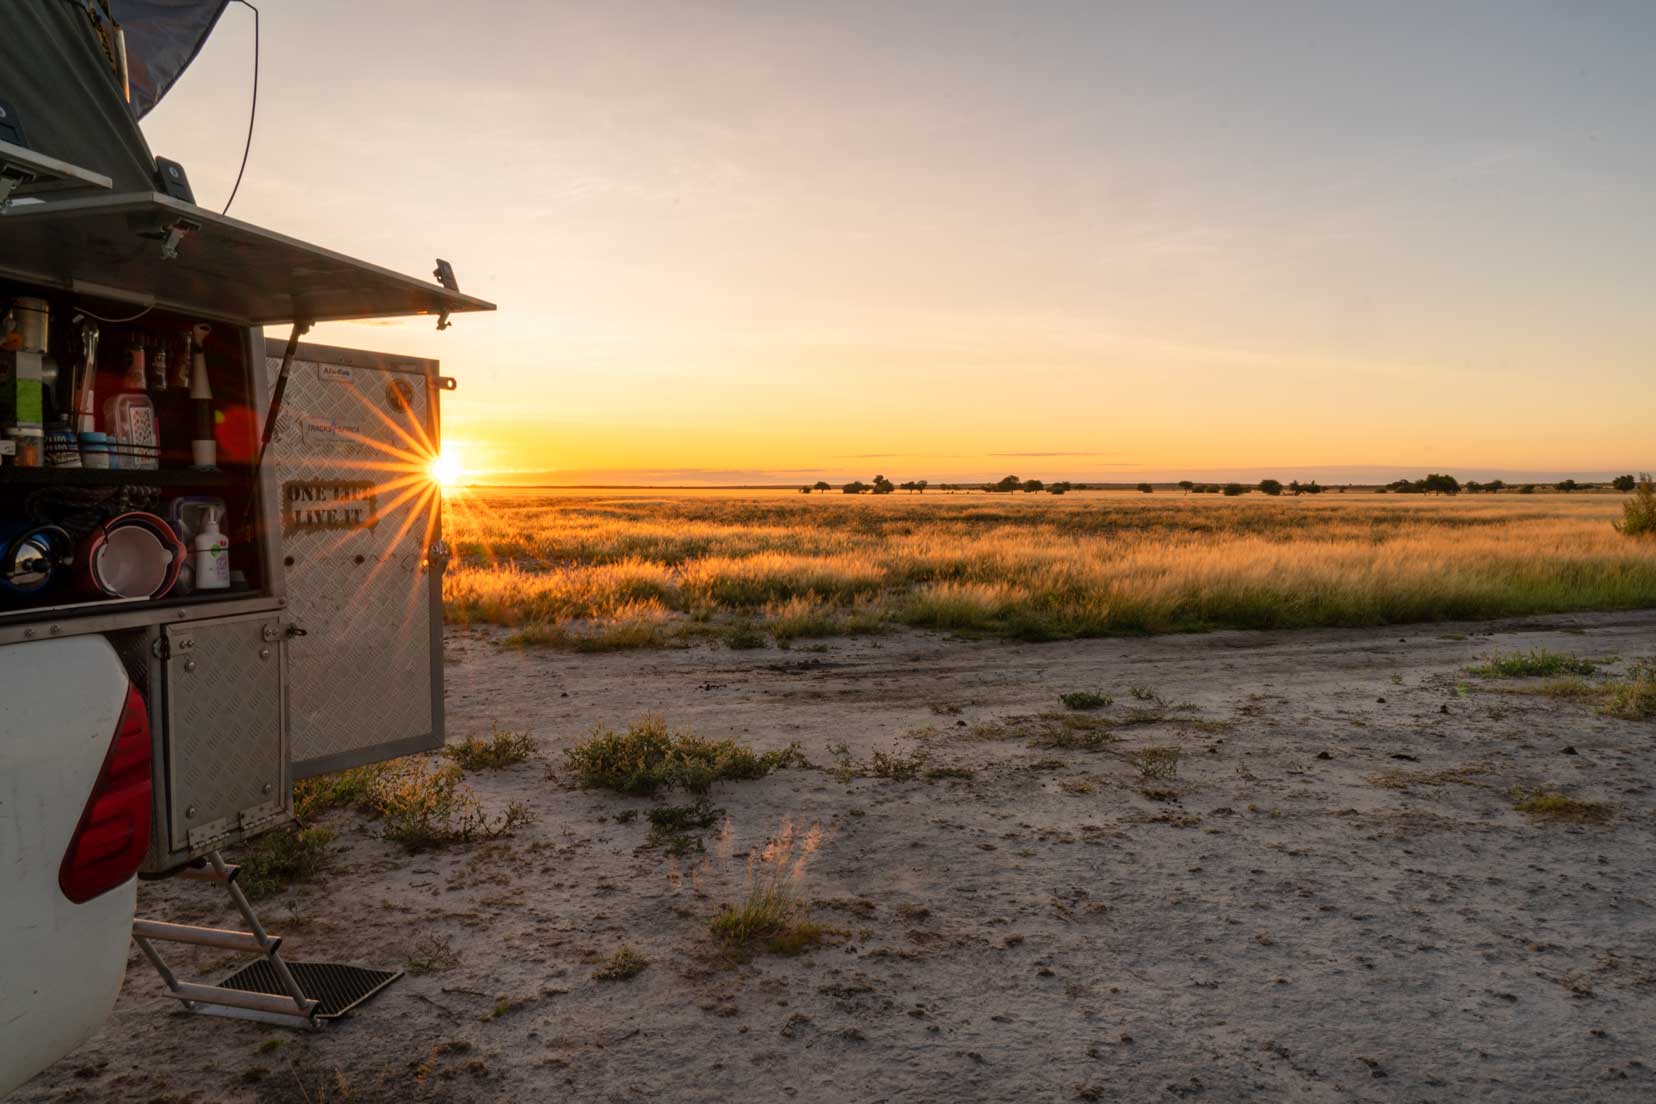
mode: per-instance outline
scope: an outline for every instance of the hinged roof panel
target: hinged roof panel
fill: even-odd
[[[0,273],[85,294],[250,325],[377,318],[494,310],[492,303],[328,250],[156,193],[122,193],[35,204],[15,204],[0,217]]]

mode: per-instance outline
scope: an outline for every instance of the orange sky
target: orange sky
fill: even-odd
[[[295,2],[266,6],[259,130],[234,215],[414,274],[451,259],[464,289],[499,302],[497,316],[461,318],[443,335],[423,322],[319,327],[313,339],[440,357],[462,387],[445,401],[445,429],[471,469],[552,472],[551,478],[746,481],[885,474],[936,479],[998,472],[1099,478],[1232,471],[1289,476],[1359,466],[1593,472],[1650,466],[1649,355],[1656,342],[1656,225],[1647,116],[1656,80],[1631,43],[1649,40],[1650,10],[1593,16],[1468,3],[1430,16],[1297,6],[1292,17],[1250,20],[1233,6],[1125,9],[1096,4],[722,5],[474,3],[459,21],[447,4]],[[194,68],[144,126],[156,151],[185,162],[203,204],[223,204],[241,150],[251,48],[247,12],[233,6]]]

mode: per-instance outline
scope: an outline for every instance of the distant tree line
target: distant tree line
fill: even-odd
[[[1453,474],[1431,473],[1418,480],[1398,479],[1375,489],[1377,493],[1417,494],[1504,493],[1533,494],[1541,484],[1509,484],[1502,480],[1460,482]],[[1253,485],[1238,482],[1202,483],[1186,479],[1175,484],[1186,494],[1220,494],[1234,498],[1257,491],[1268,496],[1320,494],[1328,490],[1345,493],[1350,484],[1325,489],[1314,480],[1303,483],[1295,479],[1285,485],[1278,479],[1266,478]],[[1013,474],[994,482],[978,484],[940,483],[935,488],[944,491],[978,490],[989,493],[1046,493],[1061,495],[1073,490],[1092,489],[1095,485],[1065,481],[1046,483],[1039,479],[1021,479]],[[896,484],[880,473],[869,482],[853,481],[840,486],[844,494],[889,494],[899,490],[921,494],[934,485],[923,479]],[[1605,486],[1622,493],[1631,493],[1639,483],[1632,474],[1623,474],[1604,484],[1581,483],[1569,478],[1549,485],[1552,490],[1566,494]],[[800,493],[826,493],[834,488],[828,481],[821,480],[800,487]],[[1135,489],[1148,495],[1156,489],[1150,482],[1139,482]]]

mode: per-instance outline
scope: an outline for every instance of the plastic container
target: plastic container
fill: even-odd
[[[107,469],[111,467],[111,443],[108,435],[101,432],[83,432],[79,436],[82,466],[88,468]]]
[[[21,424],[7,427],[5,431],[14,444],[13,464],[18,467],[42,467],[44,460],[44,430],[39,424]]]
[[[160,443],[153,399],[144,393],[124,393],[107,399],[103,408],[106,428],[115,441],[113,467],[131,470],[152,470],[157,469]]]
[[[66,424],[55,425],[45,432],[45,457],[47,466],[63,468],[80,468],[82,464],[77,435]]]
[[[44,353],[49,347],[49,335],[50,307],[46,300],[36,298],[20,297],[13,302],[13,313],[21,338],[20,349]]]

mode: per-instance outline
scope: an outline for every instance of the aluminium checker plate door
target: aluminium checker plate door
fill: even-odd
[[[441,654],[441,563],[441,497],[427,467],[438,446],[440,378],[434,361],[301,344],[292,364],[267,463],[271,465],[278,501],[287,609],[296,631],[288,638],[287,697],[293,777],[298,779],[440,747],[443,741]],[[274,387],[284,342],[267,342],[268,376]]]

